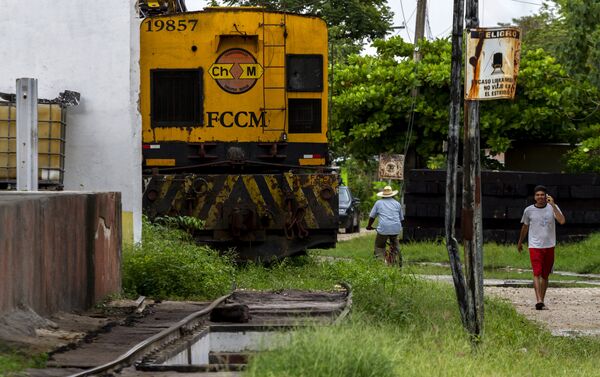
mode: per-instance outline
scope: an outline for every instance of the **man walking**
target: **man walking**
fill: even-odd
[[[535,308],[539,310],[547,309],[544,303],[545,294],[548,286],[548,278],[553,269],[554,259],[554,250],[556,242],[555,220],[559,222],[561,225],[565,223],[565,218],[551,196],[547,194],[547,189],[543,186],[536,186],[534,190],[534,196],[535,204],[529,206],[525,209],[521,222],[522,226],[518,243],[518,251],[522,253],[522,243],[524,238],[528,233],[528,245],[533,273],[534,288],[537,301]]]
[[[372,209],[369,216],[369,220],[366,229],[369,230],[373,229],[372,225],[376,217],[379,217],[379,222],[377,228],[377,233],[374,251],[375,257],[391,263],[395,263],[402,267],[402,256],[399,249],[399,245],[398,236],[402,228],[401,223],[403,219],[403,214],[401,204],[393,198],[399,191],[393,190],[391,186],[385,186],[382,192],[376,194],[383,199],[377,200]],[[386,244],[389,239],[390,245],[390,258],[386,258],[385,254]]]

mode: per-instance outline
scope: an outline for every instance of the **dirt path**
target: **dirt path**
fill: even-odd
[[[529,319],[542,324],[555,335],[567,336],[580,335],[591,335],[600,336],[600,288],[548,288],[545,302],[549,310],[535,310],[534,306],[536,302],[533,288],[485,287],[485,293],[505,299],[512,303],[518,312],[524,315]]]
[[[348,233],[350,234],[343,233],[339,233],[338,236],[338,241],[347,241],[352,239],[370,234],[374,234],[376,230],[367,230],[361,227],[360,232],[358,233]]]

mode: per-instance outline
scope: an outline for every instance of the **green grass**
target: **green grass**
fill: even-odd
[[[600,286],[593,284],[587,284],[583,283],[574,284],[575,281],[580,282],[589,281],[598,282],[600,279],[585,278],[553,274],[550,278],[550,284],[554,287],[595,287],[600,288]],[[417,275],[451,275],[450,267],[444,266],[413,264],[408,264],[403,268],[406,273]],[[531,282],[532,277],[532,273],[528,271],[522,271],[491,270],[487,269],[484,272],[484,278],[487,279],[514,280],[527,280]]]
[[[568,271],[580,273],[591,273],[600,274],[600,233],[595,233],[582,242],[561,244],[557,245],[555,253],[555,271]],[[530,268],[529,256],[526,248],[522,253],[518,253],[516,245],[500,245],[487,242],[484,246],[484,267],[490,269],[509,267],[522,268],[526,269]],[[401,243],[401,249],[405,260],[412,262],[448,262],[448,254],[444,243],[428,242]],[[371,234],[355,240],[340,242],[336,249],[317,250],[313,253],[317,255],[339,257],[348,257],[362,259],[368,259],[372,258],[375,235]]]
[[[48,357],[44,354],[28,355],[22,352],[20,352],[1,346],[0,349],[0,376],[18,376],[20,372],[28,368],[43,368]]]
[[[422,272],[432,273],[445,267],[407,265],[405,269],[389,268],[372,258],[373,236],[363,237],[340,243],[335,250],[318,251],[307,256],[283,261],[268,267],[250,264],[234,268],[230,266],[223,270],[226,260],[215,261],[215,266],[204,266],[213,259],[197,258],[190,255],[201,250],[179,235],[157,228],[150,233],[152,241],[145,244],[147,255],[140,252],[134,281],[145,281],[150,274],[161,273],[162,295],[173,291],[169,285],[176,287],[182,284],[181,277],[172,275],[173,271],[181,272],[187,294],[170,293],[176,297],[214,297],[222,293],[226,282],[234,278],[239,288],[272,290],[289,289],[330,290],[337,282],[346,281],[353,286],[353,309],[348,321],[338,326],[300,331],[285,348],[259,354],[250,361],[247,376],[262,376],[475,376],[599,376],[597,361],[600,357],[600,338],[558,338],[518,314],[509,303],[486,297],[484,334],[479,347],[474,351],[460,321],[453,285],[420,280],[416,275]],[[560,246],[560,253],[570,253],[561,269],[579,271],[591,268],[597,258],[600,235],[595,235],[583,243]],[[444,246],[432,243],[402,245],[407,261],[445,262],[448,258]],[[487,267],[515,266],[528,268],[528,260],[509,247],[486,245]],[[35,365],[32,360],[10,352],[0,352],[0,376]],[[189,257],[198,271],[197,286],[190,285],[196,270],[181,266],[171,271],[164,263],[187,263]],[[325,261],[317,256],[330,255],[343,258]],[[145,258],[159,262],[146,263]]]
[[[487,376],[598,376],[597,360],[600,356],[600,340],[584,338],[558,338],[518,314],[511,305],[494,299],[486,299],[485,332],[480,347],[474,352],[460,322],[454,291],[452,285],[421,281],[410,273],[391,268],[369,259],[322,261],[316,258],[306,257],[294,262],[285,262],[270,268],[247,266],[237,273],[239,287],[260,289],[269,288],[277,289],[292,288],[316,289],[331,288],[336,281],[347,280],[354,288],[354,304],[351,318],[344,324],[330,328],[300,332],[285,349],[260,354],[252,360],[248,370],[249,376]]]

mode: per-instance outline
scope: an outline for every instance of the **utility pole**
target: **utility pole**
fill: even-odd
[[[470,328],[469,324],[473,322],[473,315],[469,311],[470,306],[466,290],[466,285],[460,258],[458,243],[455,236],[457,177],[459,142],[462,95],[462,85],[461,79],[463,55],[463,28],[464,0],[454,0],[453,17],[452,42],[451,77],[450,95],[451,99],[449,128],[448,137],[446,191],[445,227],[446,245],[452,272],[454,285],[463,325],[466,329]]]
[[[469,324],[468,330],[473,336],[478,337],[483,333],[484,304],[483,299],[483,250],[481,196],[480,136],[479,117],[479,100],[465,100],[464,117],[463,172],[462,228],[465,257],[467,294],[471,307],[468,314],[473,314],[475,321]],[[465,14],[467,30],[479,27],[478,10],[478,0],[466,0],[466,10]],[[473,62],[470,58],[468,64],[476,66],[483,63],[476,58]]]
[[[425,23],[427,4],[427,0],[417,0],[416,19],[415,32],[414,43],[415,47],[413,57],[414,61],[417,62],[421,60],[421,55],[419,51],[418,44],[419,41],[424,38],[425,30]]]

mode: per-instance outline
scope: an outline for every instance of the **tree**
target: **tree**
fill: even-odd
[[[347,63],[338,65],[333,86],[332,133],[335,151],[339,155],[352,155],[363,160],[383,152],[404,153],[407,142],[414,146],[422,161],[433,160],[442,152],[442,144],[447,135],[450,74],[450,44],[448,40],[422,41],[419,47],[424,57],[418,65],[411,59],[413,46],[396,37],[386,41],[378,40],[374,44],[378,52],[377,56],[351,56]],[[591,87],[580,87],[580,83],[570,77],[564,66],[542,49],[523,51],[515,101],[482,101],[481,122],[482,147],[490,148],[495,152],[505,152],[514,141],[528,140],[577,142],[579,138],[577,127],[584,124],[581,120],[589,114],[587,96],[594,93]],[[411,91],[414,86],[419,87],[419,96],[413,102]],[[411,110],[414,106],[414,124],[410,133]]]
[[[359,53],[365,40],[373,40],[384,37],[390,29],[392,22],[393,14],[387,4],[387,0],[224,0],[225,5],[262,6],[268,9],[301,14],[310,14],[322,17],[326,22],[329,28],[330,40],[334,45],[337,61],[351,53]]]

